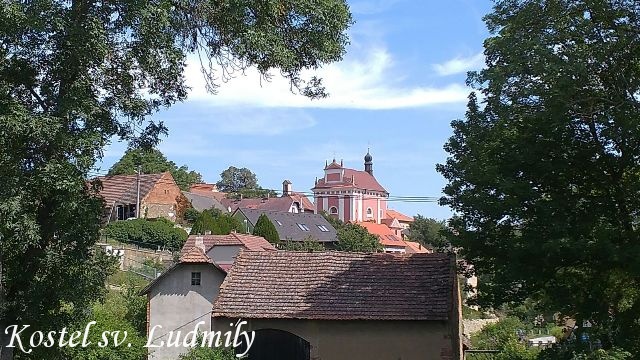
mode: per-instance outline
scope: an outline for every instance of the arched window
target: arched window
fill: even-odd
[[[368,207],[366,211],[366,215],[368,219],[369,218],[373,217],[373,212],[372,208]]]
[[[337,207],[333,206],[331,208],[330,206],[329,213],[332,215],[336,215],[338,214],[338,210]]]

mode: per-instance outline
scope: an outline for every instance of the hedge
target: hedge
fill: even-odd
[[[165,219],[162,218],[158,219],[136,219],[112,222],[108,224],[105,229],[105,234],[109,237],[118,241],[126,243],[133,243],[144,247],[153,248],[162,247],[172,251],[176,251],[181,249],[188,236],[188,234],[182,229],[175,227],[173,223]]]

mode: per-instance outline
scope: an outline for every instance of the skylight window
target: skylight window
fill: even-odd
[[[310,231],[310,230],[306,224],[303,224],[297,223],[297,226],[303,231]]]
[[[329,232],[329,230],[326,226],[322,225],[317,225],[317,226],[321,232]]]
[[[278,225],[281,226],[283,225],[279,220],[275,220]]]

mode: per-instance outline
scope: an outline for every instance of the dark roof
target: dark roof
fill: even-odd
[[[104,176],[96,178],[102,182],[102,188],[99,193],[104,199],[107,206],[111,206],[115,203],[122,204],[135,204],[137,201],[137,175],[116,175],[112,176]],[[140,174],[140,196],[142,200],[164,176],[167,181],[174,181],[170,173],[166,172],[165,173],[145,174]]]
[[[226,212],[227,210],[220,201],[213,197],[202,194],[184,191],[182,192],[185,196],[190,202],[194,209],[201,211],[210,209],[214,208]]]
[[[337,181],[325,182],[324,178],[319,179],[313,189],[334,188],[338,187],[355,188],[366,190],[377,191],[387,193],[387,192],[378,182],[373,175],[370,174],[365,171],[356,170],[347,168],[344,168],[343,181]]]
[[[227,208],[231,208],[231,212],[233,212],[239,208],[250,208],[254,209],[289,212],[294,202],[298,202],[303,209],[307,211],[313,211],[314,209],[313,205],[306,196],[294,192],[292,195],[288,196],[265,198],[228,199],[228,198],[221,200],[222,204]]]
[[[197,238],[201,237],[203,241],[205,252],[208,252],[212,247],[217,246],[230,245],[243,246],[248,250],[253,251],[276,250],[274,246],[265,239],[263,237],[239,233],[233,233],[226,235],[190,235],[184,245],[181,251],[181,256],[186,255],[194,246],[195,248]]]
[[[257,210],[253,209],[240,208],[236,211],[242,212],[251,224],[255,226],[258,219],[261,214],[265,214],[274,225],[279,235],[281,240],[286,240],[301,241],[310,236],[321,242],[333,242],[337,241],[337,233],[335,228],[320,214],[301,213],[294,213],[278,211]],[[297,224],[305,225],[310,231],[304,231]],[[329,231],[322,231],[320,226],[325,228]]]
[[[241,251],[221,288],[221,292],[213,307],[213,316],[235,318],[304,319],[331,320],[447,320],[453,318],[453,295],[456,288],[455,261],[447,254],[420,254],[406,255],[350,253],[346,252],[292,252],[288,251],[262,252]]]

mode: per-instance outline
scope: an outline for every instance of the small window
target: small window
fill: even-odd
[[[330,208],[329,211],[330,214],[334,215],[338,214],[338,209],[334,206]]]
[[[368,207],[370,208],[367,208],[366,213],[367,217],[373,217],[373,213],[372,208]]]
[[[201,284],[201,272],[192,272],[191,275],[191,285],[194,286],[200,286]]]
[[[297,223],[297,226],[303,231],[310,231],[310,230],[306,224],[301,224]]]
[[[321,232],[329,232],[329,230],[326,226],[322,225],[317,225],[317,226]]]

